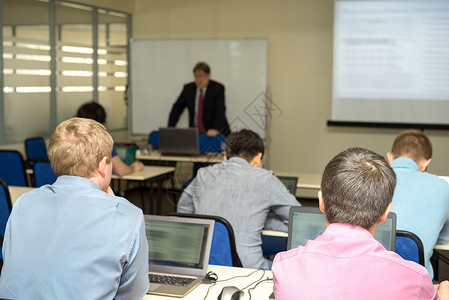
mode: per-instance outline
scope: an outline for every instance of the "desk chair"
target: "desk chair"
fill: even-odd
[[[6,183],[2,180],[0,178],[0,270],[1,272],[1,267],[3,263],[2,252],[3,237],[5,232],[7,222],[12,209],[12,204],[8,187]]]
[[[26,152],[27,160],[36,160],[34,159],[43,160],[48,160],[47,150],[46,147],[44,139],[41,137],[35,137],[33,138],[29,138],[25,140],[25,148]]]
[[[424,267],[424,254],[423,245],[421,241],[418,236],[409,231],[397,230],[396,233],[396,247],[395,252],[403,258],[407,260],[413,261],[420,264]]]
[[[220,153],[222,144],[225,143],[225,139],[223,135],[218,135],[214,137],[207,136],[206,134],[203,134],[199,136],[199,147],[200,153]]]
[[[209,264],[217,265],[239,267],[243,267],[237,253],[235,243],[235,238],[233,229],[229,222],[223,218],[218,216],[201,215],[197,214],[174,213],[170,213],[169,216],[185,217],[194,218],[211,219],[215,220],[214,232],[213,235],[210,255]]]
[[[287,237],[281,236],[271,235],[267,235],[263,234],[261,235],[262,241],[262,248],[264,257],[268,258],[271,255],[275,255],[280,252],[286,251],[287,249]]]
[[[8,185],[19,186],[27,186],[27,182],[23,158],[19,151],[11,150],[0,150],[0,178],[4,180]]]
[[[56,181],[57,177],[53,171],[51,167],[51,165],[49,161],[36,161],[33,167],[34,175],[34,182],[36,187],[40,187],[46,184],[52,184]]]
[[[148,144],[149,144],[153,147],[159,147],[159,132],[157,131],[152,131],[149,136]]]

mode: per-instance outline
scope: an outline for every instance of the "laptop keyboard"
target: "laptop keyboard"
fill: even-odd
[[[154,274],[150,273],[149,275],[149,279],[151,283],[164,284],[168,285],[181,286],[187,286],[195,280],[197,280],[195,278],[183,277],[166,275],[158,274]]]

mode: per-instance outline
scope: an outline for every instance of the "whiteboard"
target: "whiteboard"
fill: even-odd
[[[247,128],[253,130],[265,139],[269,99],[266,95],[267,87],[267,69],[268,43],[267,39],[168,39],[166,40],[132,40],[130,44],[131,77],[130,102],[129,115],[131,134],[146,134],[161,127],[166,127],[172,106],[180,94],[184,85],[189,82],[193,82],[193,68],[197,62],[202,61],[208,63],[211,69],[211,79],[222,83],[225,87],[225,94],[226,116],[232,131]],[[188,114],[186,108],[176,127],[188,127]]]

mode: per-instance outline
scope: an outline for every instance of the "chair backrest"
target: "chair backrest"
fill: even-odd
[[[40,187],[43,185],[48,184],[52,184],[56,181],[57,177],[53,171],[51,167],[51,165],[49,161],[38,161],[34,164],[33,168],[34,174],[35,187]]]
[[[221,149],[222,143],[225,143],[225,139],[223,135],[218,135],[214,137],[212,137],[208,136],[204,134],[199,136],[199,147],[200,153],[220,153]]]
[[[27,158],[27,160],[31,160],[38,159],[48,160],[48,158],[46,146],[44,139],[41,137],[35,137],[33,138],[29,138],[25,140],[25,147]]]
[[[412,233],[412,232],[400,230],[396,230],[396,243],[395,252],[403,258],[407,260],[413,261],[420,264],[424,267],[424,254],[423,245],[419,237]]]
[[[234,232],[229,222],[223,218],[218,216],[200,215],[196,214],[174,213],[170,213],[169,215],[173,216],[195,218],[211,219],[215,220],[214,232],[213,235],[210,255],[209,264],[227,266],[242,267],[242,264],[238,256],[236,249]]]
[[[18,186],[27,186],[27,181],[25,171],[23,158],[19,151],[12,150],[0,150],[0,179],[3,179],[7,185]]]
[[[149,136],[148,144],[149,144],[153,147],[159,147],[159,131],[152,131]]]
[[[9,190],[7,185],[4,181],[0,179],[0,259],[2,259],[2,249],[3,237],[5,232],[6,226],[9,216],[11,212],[12,206]]]

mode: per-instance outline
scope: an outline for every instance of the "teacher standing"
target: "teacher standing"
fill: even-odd
[[[221,134],[227,136],[230,132],[229,126],[225,114],[225,97],[224,95],[225,87],[219,83],[210,79],[210,67],[204,62],[198,62],[193,70],[195,81],[185,85],[180,95],[174,104],[170,113],[168,127],[175,127],[180,117],[186,106],[189,112],[189,126],[198,128],[199,134],[206,134],[209,136],[215,136]]]

